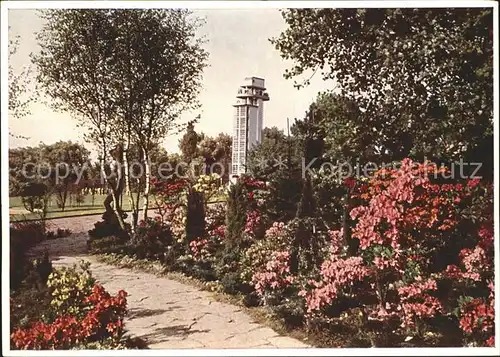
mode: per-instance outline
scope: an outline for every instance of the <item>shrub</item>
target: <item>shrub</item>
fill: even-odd
[[[28,262],[26,266],[26,277],[24,281],[28,286],[37,286],[40,290],[45,286],[51,273],[52,273],[53,269],[51,261],[50,261],[48,252],[45,252],[41,258],[37,258],[32,261]]]
[[[355,256],[347,256],[346,251],[341,249],[341,231],[332,235],[331,256],[323,263],[318,279],[311,281],[302,293],[305,297],[309,313],[323,313],[340,297],[351,297],[365,305],[366,315],[387,325],[396,320],[399,325],[397,332],[422,337],[426,328],[432,321],[455,313],[462,321],[461,326],[476,344],[482,345],[492,343],[492,306],[487,286],[492,282],[493,243],[491,211],[491,188],[479,188],[477,182],[471,181],[467,185],[431,183],[430,177],[443,171],[428,163],[416,165],[409,160],[404,160],[399,169],[378,171],[360,195],[361,205],[351,210],[351,216],[358,220],[351,236],[359,241],[359,249]],[[474,311],[483,315],[484,319],[474,319]],[[467,304],[459,304],[464,296]]]
[[[278,304],[285,295],[285,291],[294,283],[294,277],[290,272],[290,253],[287,251],[282,251],[278,252],[274,252],[265,266],[263,270],[255,272],[252,277],[252,282],[258,295],[263,299],[265,305]]]
[[[250,286],[241,279],[241,268],[240,264],[241,256],[241,251],[237,249],[225,247],[217,252],[215,268],[216,275],[224,291],[229,294],[237,294],[241,292],[250,292],[251,290]]]
[[[102,342],[110,346],[119,346],[123,333],[123,319],[126,313],[126,292],[120,290],[115,297],[110,296],[101,285],[96,285],[89,270],[89,264],[82,262],[79,266],[57,269],[48,277],[47,286],[51,289],[36,290],[32,289],[24,289],[21,294],[11,299],[11,312],[13,316],[13,330],[11,334],[11,342],[12,348],[23,349],[66,349],[73,348],[80,344],[87,345],[98,342]],[[38,305],[36,309],[28,309],[36,313],[20,317],[19,304],[23,303],[22,307],[32,306],[35,301]],[[35,262],[34,266],[38,268],[44,264]]]
[[[273,221],[278,221],[287,222],[295,217],[298,204],[300,200],[301,188],[302,181],[301,176],[301,170],[294,170],[290,167],[286,170],[279,170],[270,175],[265,176],[269,182],[269,188],[266,195],[264,204],[265,208],[264,211],[269,218]]]
[[[265,232],[265,239],[256,241],[243,255],[241,262],[241,277],[244,282],[251,283],[253,274],[265,268],[267,263],[274,252],[281,251],[290,247],[291,239],[288,229],[283,222],[276,222]]]
[[[189,182],[185,179],[176,179],[158,180],[154,178],[151,181],[153,187],[152,192],[163,204],[173,205],[178,203],[185,196],[186,190],[189,186]]]
[[[193,186],[194,190],[203,194],[204,201],[207,203],[218,196],[223,194],[224,187],[222,184],[222,178],[216,173],[208,175],[202,175],[198,176],[197,180]]]
[[[104,237],[99,239],[88,239],[87,243],[89,251],[96,253],[105,253],[115,248],[119,248],[123,246],[127,241],[122,237],[113,236]]]
[[[22,286],[12,293],[10,299],[10,315],[11,333],[17,328],[25,328],[29,327],[31,323],[41,320],[46,322],[53,321],[55,314],[51,306],[51,295],[49,289],[45,286],[34,286],[27,284]]]
[[[205,228],[205,204],[203,196],[203,193],[199,192],[192,188],[188,189],[187,198],[186,219],[185,224],[186,238],[189,243],[198,238],[203,236]]]
[[[157,200],[157,213],[160,220],[165,224],[169,226],[172,233],[176,238],[178,243],[186,243],[186,249],[188,245],[185,241],[186,236],[187,206],[181,202],[185,197],[190,186],[188,181],[184,179],[157,180],[152,180],[153,187],[153,191]]]
[[[321,230],[323,226],[322,222],[318,219],[313,217],[298,217],[288,222],[287,228],[291,239],[290,247],[291,259],[290,263],[292,274],[310,276],[317,273],[318,268],[325,257],[325,252],[328,248],[329,238],[328,232]]]
[[[228,294],[235,295],[236,295],[241,292],[241,287],[242,283],[240,278],[238,272],[231,272],[231,271],[224,274],[221,279],[220,282],[223,288],[223,291]]]
[[[33,323],[27,328],[17,328],[11,335],[11,341],[13,348],[42,350],[53,349],[68,349],[76,345],[89,343],[100,341],[113,340],[115,344],[119,342],[123,334],[123,319],[127,311],[126,291],[119,291],[116,297],[110,296],[101,285],[95,285],[91,290],[89,295],[85,297],[84,301],[89,307],[85,314],[80,318],[74,315],[68,314],[59,316],[51,323],[40,321]]]
[[[52,300],[51,304],[58,315],[70,315],[80,317],[85,313],[88,307],[86,298],[91,294],[95,281],[89,269],[90,263],[81,261],[79,265],[74,265],[71,267],[63,267],[51,273],[47,282],[47,286],[51,288]]]
[[[48,195],[48,187],[43,183],[31,182],[26,184],[21,188],[20,194],[24,207],[30,212],[34,212],[38,210],[46,211],[49,196]]]
[[[11,331],[17,326],[25,327],[30,323],[41,319],[50,320],[54,315],[50,305],[51,299],[51,294],[46,284],[48,277],[52,271],[52,265],[46,252],[41,258],[37,258],[33,260],[26,260],[24,267],[24,277],[23,281],[19,283],[15,290],[11,291],[11,313],[10,317],[11,325]],[[36,302],[36,310],[32,307]]]
[[[26,253],[30,248],[46,239],[45,229],[45,225],[43,221],[25,221],[23,222],[19,222],[11,223],[10,228],[10,285],[12,289],[18,288],[21,282],[26,278],[27,273],[26,264],[27,266]]]
[[[231,186],[228,195],[226,210],[226,237],[225,244],[229,247],[238,247],[243,244],[243,235],[245,228],[247,217],[247,192],[242,182],[239,179],[235,184]]]
[[[136,230],[133,243],[137,257],[140,259],[145,259],[164,260],[165,255],[174,244],[173,235],[169,226],[163,222],[158,216],[155,219],[149,218],[140,222]]]
[[[206,262],[211,261],[215,258],[215,254],[218,248],[222,245],[217,235],[212,235],[208,238],[202,239],[201,238],[194,240],[190,243],[190,248],[194,261],[199,262],[205,261]]]

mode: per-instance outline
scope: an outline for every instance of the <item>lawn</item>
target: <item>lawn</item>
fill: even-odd
[[[64,212],[57,205],[55,196],[50,199],[47,218],[59,218],[63,217],[96,214],[100,214],[104,212],[104,208],[103,203],[106,195],[94,195],[94,202],[91,195],[86,195],[84,198],[84,202],[78,205],[73,200],[70,205],[70,202],[68,198]],[[20,196],[13,197],[9,197],[9,209],[10,219],[13,221],[39,218],[39,214],[28,212],[24,207]],[[131,206],[128,197],[122,194],[122,206],[125,211],[131,211]],[[150,199],[151,208],[155,208],[155,198],[153,195]],[[216,202],[220,201],[223,197],[216,196],[209,201]],[[142,199],[139,203],[142,209]]]
[[[54,218],[93,214],[99,214],[104,212],[104,208],[103,203],[105,199],[106,195],[94,195],[94,202],[91,195],[86,195],[84,198],[84,202],[78,205],[73,200],[70,205],[69,198],[64,211],[58,208],[55,197],[51,197],[48,209],[47,218]],[[9,211],[11,220],[20,220],[37,218],[40,216],[35,213],[31,213],[25,210],[20,196],[9,197]],[[125,211],[129,211],[131,206],[127,196],[122,196],[122,206]],[[154,205],[155,199],[153,196],[150,202]]]

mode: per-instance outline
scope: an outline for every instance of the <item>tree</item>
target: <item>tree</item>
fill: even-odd
[[[198,150],[197,148],[198,144],[201,140],[201,135],[197,133],[194,129],[194,125],[196,121],[190,121],[187,126],[185,133],[179,141],[179,148],[181,152],[183,161],[189,165],[198,155]]]
[[[276,127],[265,127],[262,132],[262,139],[260,143],[256,145],[249,151],[248,158],[248,171],[252,173],[253,176],[266,178],[273,172],[281,168],[281,165],[277,165],[277,159],[286,162],[290,156],[293,160],[298,159],[296,152],[297,148],[295,138],[287,135],[281,130]]]
[[[117,105],[111,93],[113,76],[112,69],[116,60],[114,48],[116,33],[109,18],[113,11],[89,9],[81,10],[58,10],[45,10],[40,13],[45,22],[44,26],[37,36],[41,51],[32,58],[38,69],[38,80],[47,95],[53,99],[52,103],[55,109],[69,112],[77,116],[83,126],[88,129],[87,140],[94,142],[98,148],[101,174],[109,191],[113,206],[109,205],[109,199],[105,200],[106,216],[110,218],[113,214],[120,227],[124,232],[126,228],[120,207],[119,192],[121,185],[121,170],[118,166],[117,158],[110,155],[111,151],[121,145],[120,131],[116,131]]]
[[[35,99],[36,88],[32,88],[31,68],[24,68],[20,73],[16,73],[11,63],[16,53],[17,53],[20,40],[20,36],[17,36],[13,39],[9,40],[9,50],[8,57],[9,63],[8,72],[9,94],[8,107],[9,115],[15,118],[20,118],[30,114],[29,106]]]
[[[253,176],[269,183],[272,188],[270,191],[270,196],[266,201],[266,211],[272,220],[286,222],[294,217],[297,209],[297,204],[300,198],[301,186],[301,169],[302,165],[300,148],[300,144],[297,137],[291,136],[286,136],[283,131],[275,127],[263,129],[262,141],[250,150],[248,157],[248,167]]]
[[[33,196],[35,198],[26,198],[40,203],[35,204],[29,203],[28,207],[41,208],[41,197],[46,197],[47,201],[55,193],[58,206],[64,211],[68,197],[77,187],[81,187],[86,180],[85,173],[88,169],[90,152],[83,145],[69,141],[60,141],[50,145],[41,144],[36,147],[24,147],[9,150],[9,160],[10,192],[11,196],[19,195],[23,197]]]
[[[22,147],[18,148],[9,149],[9,196],[16,196],[20,195],[24,185],[40,178],[37,174],[37,165],[40,161],[38,148],[34,147]]]
[[[207,54],[201,47],[201,39],[196,38],[195,31],[200,25],[198,18],[191,18],[191,12],[184,10],[87,10],[49,10],[42,13],[46,23],[38,37],[43,51],[33,58],[40,72],[39,79],[49,96],[53,98],[55,107],[77,114],[89,131],[87,138],[95,142],[100,150],[100,166],[113,203],[112,209],[121,228],[126,229],[120,206],[119,198],[122,188],[131,193],[128,175],[129,163],[128,151],[131,143],[135,143],[141,152],[140,160],[145,166],[143,215],[147,218],[151,173],[150,156],[153,149],[170,131],[176,129],[176,121],[182,112],[196,106],[196,99]]]
[[[289,28],[271,41],[284,58],[294,60],[297,65],[285,73],[286,79],[302,75],[308,70],[319,71],[325,80],[334,79],[340,87],[342,96],[354,102],[362,112],[349,130],[340,134],[343,146],[352,141],[368,148],[377,149],[381,160],[391,161],[410,156],[420,160],[424,158],[448,161],[456,160],[464,156],[471,159],[491,160],[493,104],[493,50],[492,9],[475,8],[445,9],[409,9],[288,9],[281,12]]]
[[[96,205],[95,204],[95,195],[102,191],[103,186],[101,180],[101,169],[99,166],[99,162],[89,162],[84,173],[84,179],[81,183],[80,188],[84,190],[91,195],[92,202],[92,206]]]
[[[143,159],[142,151],[135,142],[132,142],[126,150],[126,156],[124,153],[124,167],[129,169],[125,169],[125,190],[129,198],[131,204],[132,218],[132,223],[131,227],[133,232],[138,223],[139,211],[139,203],[144,185],[145,181]],[[150,153],[151,171],[151,177],[154,178],[170,176],[171,172],[166,165],[170,164],[173,169],[176,166],[171,164],[170,156],[164,148],[158,144],[153,146]]]
[[[68,197],[83,180],[83,174],[86,169],[89,162],[90,153],[85,147],[80,144],[69,141],[60,141],[50,145],[40,145],[40,150],[41,162],[49,164],[51,168],[50,183],[52,190],[56,195],[57,203],[63,212],[65,209]]]
[[[36,147],[24,147],[13,149],[9,149],[9,192],[10,196],[20,196],[25,209],[31,212],[38,212],[41,219],[45,219],[49,202],[53,191],[50,176],[52,171],[50,167],[42,162],[41,146]]]
[[[232,138],[230,135],[223,133],[219,133],[217,137],[212,137],[203,135],[203,137],[198,144],[198,153],[203,158],[205,166],[205,174],[218,173],[222,178],[224,183],[229,180],[229,174],[231,162],[232,142]]]
[[[141,150],[145,171],[143,216],[147,218],[149,203],[151,172],[151,151],[164,137],[177,128],[176,123],[184,111],[196,108],[203,70],[206,65],[207,53],[202,47],[203,39],[197,37],[196,31],[202,24],[201,19],[193,16],[190,11],[183,9],[157,9],[153,10],[115,10],[110,16],[116,36],[116,41],[113,49],[116,61],[113,67],[114,74],[113,89],[119,108],[118,114],[124,118],[126,143],[130,143],[130,136],[133,135],[138,146]]]

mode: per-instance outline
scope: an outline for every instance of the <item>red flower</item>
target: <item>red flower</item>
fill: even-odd
[[[42,322],[35,322],[29,328],[25,329],[18,328],[11,334],[11,338],[15,346],[20,349],[68,349],[74,345],[87,339],[91,340],[104,339],[110,336],[115,337],[119,336],[123,328],[123,317],[126,313],[126,294],[123,290],[119,291],[117,297],[112,297],[106,292],[102,286],[95,285],[90,296],[84,300],[90,304],[90,309],[80,322],[75,316],[60,316],[55,319],[53,323],[49,324]]]
[[[344,179],[344,185],[346,185],[349,189],[353,189],[356,185],[356,180],[351,177]]]
[[[479,184],[480,180],[481,179],[476,178],[475,179],[469,180],[467,183],[467,187],[469,188],[473,188],[477,186]]]

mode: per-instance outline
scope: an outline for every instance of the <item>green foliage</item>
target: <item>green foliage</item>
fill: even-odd
[[[204,160],[206,167],[205,174],[218,173],[221,177],[223,182],[228,182],[231,162],[232,142],[232,137],[229,135],[224,133],[220,133],[215,137],[206,136],[205,134],[198,144],[198,153]]]
[[[63,267],[51,273],[47,282],[47,286],[51,289],[52,299],[51,304],[58,315],[63,315],[68,314],[81,317],[86,311],[87,304],[84,299],[92,293],[92,289],[96,281],[95,281],[89,268],[91,263],[82,261],[79,265],[74,264],[72,267]]]
[[[146,349],[147,345],[143,342],[139,342],[131,340],[126,340],[117,342],[116,339],[110,337],[106,339],[102,340],[87,342],[77,345],[71,348],[71,350],[118,350],[141,349]]]
[[[46,322],[49,322],[53,320],[55,315],[52,309],[51,302],[52,296],[51,298],[50,290],[45,286],[41,289],[39,285],[36,286],[25,284],[10,296],[10,315],[11,331],[18,327],[24,328],[29,327],[30,324],[36,321],[42,320]]]
[[[40,289],[45,286],[51,273],[52,273],[53,269],[51,261],[50,261],[48,252],[45,252],[42,257],[37,258],[32,261],[28,262],[26,268],[28,272],[25,279],[23,283],[27,284],[29,286],[36,286]]]
[[[288,221],[294,217],[297,209],[297,204],[300,198],[301,176],[301,167],[302,163],[299,138],[295,136],[286,136],[282,131],[275,127],[270,128],[264,128],[262,135],[262,141],[249,151],[248,160],[248,170],[255,177],[269,183],[271,187],[264,203],[265,209],[265,214],[273,221]],[[277,165],[277,160],[282,160],[284,165]]]
[[[22,222],[12,223],[10,227],[10,285],[11,289],[17,289],[28,274],[30,270],[31,264],[26,258],[26,253],[30,248],[46,239],[46,228],[43,221],[26,221]]]
[[[11,195],[20,195],[27,210],[33,213],[34,209],[45,211],[51,195],[55,194],[58,206],[64,211],[68,197],[75,188],[83,188],[85,179],[89,170],[89,157],[90,153],[83,145],[69,141],[59,141],[50,145],[41,144],[35,147],[23,147],[9,150],[9,179],[11,184],[10,191]]]
[[[314,216],[316,211],[315,203],[313,195],[313,190],[310,178],[308,177],[303,180],[300,201],[298,207],[296,216],[297,218],[312,217]]]
[[[40,12],[44,25],[37,38],[42,50],[32,58],[38,69],[38,80],[56,109],[76,114],[83,125],[88,128],[86,139],[95,143],[100,150],[99,154],[103,170],[113,168],[109,161],[114,160],[121,162],[123,158],[122,150],[133,141],[139,154],[136,159],[145,164],[144,180],[138,183],[143,186],[145,218],[148,210],[151,173],[150,160],[155,146],[179,127],[177,122],[184,111],[196,108],[202,77],[208,54],[203,47],[203,39],[198,37],[198,30],[204,21],[185,9],[154,9],[142,10],[120,9],[52,9]],[[123,189],[124,177],[130,175],[120,175],[120,180],[110,179],[109,174],[104,179],[113,196],[117,198]],[[122,217],[118,211],[116,217],[123,231],[127,234]],[[135,209],[134,228],[137,220],[137,209]],[[120,165],[126,174],[128,166]],[[132,158],[125,153],[125,157],[132,163]]]
[[[471,162],[485,162],[485,174],[490,174],[492,159],[490,153],[492,148],[493,88],[493,51],[492,10],[483,8],[437,9],[291,9],[283,10],[282,15],[288,27],[280,36],[272,41],[283,57],[295,61],[293,69],[284,73],[287,78],[299,76],[310,70],[318,70],[325,80],[334,78],[341,91],[341,95],[354,102],[354,115],[344,111],[338,117],[333,113],[328,115],[327,135],[339,146],[335,150],[349,157],[359,149],[366,159],[375,157],[387,162],[407,156],[422,159],[453,161],[465,156]],[[355,107],[364,109],[361,114]]]
[[[51,145],[42,144],[39,146],[40,154],[40,161],[49,164],[51,168],[51,174],[49,178],[50,186],[56,195],[58,207],[64,211],[68,196],[72,188],[82,183],[78,179],[78,173],[88,170],[86,166],[89,161],[90,152],[83,145],[69,141],[59,141]]]
[[[324,230],[323,222],[316,218],[306,217],[296,218],[289,222],[288,228],[293,236],[293,240],[291,244],[291,271],[300,275],[309,276],[314,275],[318,270],[326,255],[328,245],[330,242],[330,237],[327,231]]]
[[[218,174],[214,173],[209,175],[199,175],[195,183],[192,187],[193,190],[202,193],[203,197],[203,200],[206,206],[213,199],[220,198],[224,198],[225,188],[222,184],[222,177]]]
[[[121,237],[114,236],[110,236],[102,237],[103,238],[91,239],[87,241],[89,250],[95,253],[99,254],[107,251],[113,248],[119,247],[125,244],[127,242]]]
[[[18,119],[30,114],[29,105],[36,100],[37,88],[31,75],[32,71],[31,67],[25,68],[20,72],[15,71],[12,65],[14,62],[14,58],[11,58],[17,53],[21,37],[17,36],[12,40],[9,35],[8,56],[9,61],[8,72],[8,90],[9,92],[8,107],[9,116],[13,116],[14,118]],[[25,139],[25,137],[14,135],[13,136]]]
[[[237,295],[241,290],[241,286],[242,282],[238,272],[229,272],[225,274],[221,278],[220,282],[222,286],[225,293],[233,295]]]
[[[243,234],[246,222],[248,202],[246,189],[240,178],[238,181],[230,187],[227,200],[226,211],[226,234],[225,243],[227,248],[239,247],[242,243],[243,239]]]
[[[27,182],[21,186],[20,194],[22,202],[26,210],[32,213],[36,211],[40,211],[45,212],[47,209],[48,200],[50,195],[49,193],[49,189],[46,184],[39,182]]]
[[[182,159],[187,163],[191,163],[197,156],[197,147],[198,143],[201,139],[199,133],[198,135],[194,129],[194,123],[192,121],[188,123],[185,134],[183,136],[179,141],[179,148],[182,154]]]
[[[48,231],[47,234],[47,239],[51,239],[62,238],[70,236],[72,232],[70,229],[66,229],[58,228],[57,229],[56,231]]]
[[[186,235],[188,243],[194,240],[203,236],[205,231],[205,205],[203,193],[196,190],[191,187],[188,191],[187,198],[187,203],[186,218],[185,227]]]
[[[135,253],[139,259],[148,259],[164,261],[168,255],[174,244],[174,238],[170,227],[160,220],[148,218],[146,221],[141,221],[137,229],[133,240],[132,247]]]
[[[243,282],[249,284],[252,282],[252,277],[254,273],[261,270],[266,265],[273,253],[290,249],[293,239],[293,232],[283,223],[274,223],[272,227],[267,231],[264,238],[253,243],[244,253],[241,258],[241,277]]]

